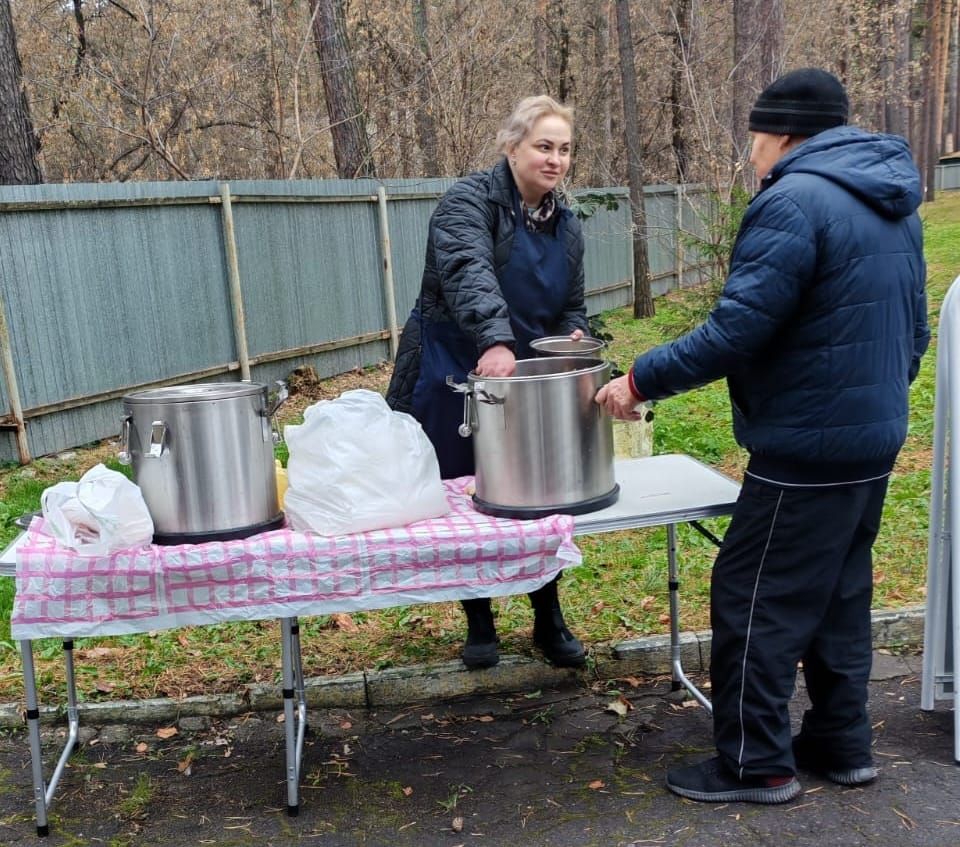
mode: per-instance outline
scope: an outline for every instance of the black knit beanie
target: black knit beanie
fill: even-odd
[[[812,136],[822,131],[846,124],[849,108],[849,101],[843,85],[833,74],[817,68],[803,68],[785,74],[769,85],[759,96],[749,116],[749,127],[751,131],[782,135]]]

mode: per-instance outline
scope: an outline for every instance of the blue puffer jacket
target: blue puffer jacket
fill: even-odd
[[[815,484],[866,479],[888,472],[907,434],[908,390],[929,341],[921,225],[916,211],[921,199],[920,179],[905,141],[897,136],[870,134],[854,127],[837,127],[807,139],[776,164],[747,208],[734,248],[729,275],[720,298],[706,321],[691,333],[640,356],[633,366],[634,387],[650,399],[660,399],[727,376],[737,441],[751,453],[750,471],[782,482]]]

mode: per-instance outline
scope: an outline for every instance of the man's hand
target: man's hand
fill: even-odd
[[[638,406],[641,402],[632,392],[629,385],[628,376],[622,376],[611,381],[599,389],[595,399],[598,405],[614,418],[630,421],[639,421],[644,419],[647,410],[642,408],[637,411]]]
[[[516,359],[514,353],[505,344],[496,344],[484,351],[479,360],[475,369],[475,373],[480,376],[495,377],[508,377],[514,374],[516,367]]]

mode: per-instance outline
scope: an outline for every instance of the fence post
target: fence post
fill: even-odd
[[[399,340],[392,261],[387,209],[387,197],[385,189],[381,184],[377,192],[379,215],[380,240],[383,268],[383,279],[385,299],[385,304],[390,335],[390,344],[391,358],[396,359]]]
[[[235,341],[242,380],[250,381],[250,369],[245,324],[245,318],[236,247],[230,188],[228,183],[222,183],[220,187],[221,209],[221,218],[224,238]]]
[[[675,231],[674,235],[675,245],[675,261],[677,284],[678,291],[684,287],[684,250],[682,241],[683,221],[684,185],[680,182],[676,187],[675,197],[676,201]]]
[[[26,428],[15,370],[4,301],[0,295],[0,360],[8,394],[11,413],[16,427],[16,442],[20,464],[27,464],[31,459],[26,433]]]

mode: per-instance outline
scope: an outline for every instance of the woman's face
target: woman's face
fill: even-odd
[[[546,115],[538,120],[523,139],[509,153],[509,159],[517,186],[525,203],[531,207],[539,204],[545,194],[555,188],[564,177],[569,169],[571,161],[571,128],[567,121],[557,115]]]

